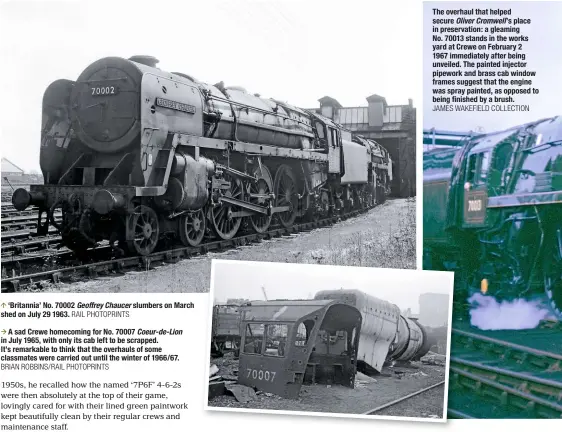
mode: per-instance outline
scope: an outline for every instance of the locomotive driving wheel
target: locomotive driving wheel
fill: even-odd
[[[296,178],[291,168],[286,165],[281,165],[277,170],[274,183],[275,199],[275,207],[288,206],[289,210],[277,214],[281,225],[286,228],[292,226],[297,216],[296,212],[298,200]]]
[[[546,249],[546,254],[544,258],[544,279],[545,289],[550,305],[552,308],[558,319],[562,319],[562,228],[558,228],[555,232],[549,246]]]
[[[190,246],[194,247],[199,245],[204,237],[206,226],[205,212],[202,209],[197,211],[183,215],[179,221],[179,234],[181,242],[185,246]]]
[[[271,194],[273,189],[272,178],[270,172],[265,165],[261,165],[259,168],[258,166],[253,174],[257,179],[257,182],[251,182],[249,189],[251,203],[263,206],[267,203],[267,199],[263,196]],[[250,217],[250,221],[253,228],[257,233],[264,233],[269,227],[272,219],[272,215],[261,214],[259,213]]]
[[[223,202],[218,205],[211,208],[211,221],[217,235],[224,240],[228,240],[236,235],[243,219],[239,217],[232,217],[232,213],[238,208],[236,206]],[[224,196],[241,200],[243,199],[243,188],[240,179],[233,177],[229,177],[230,183],[230,187],[224,194]]]
[[[131,253],[135,253],[144,256],[151,254],[154,250],[158,242],[159,236],[159,225],[158,216],[151,207],[140,205],[135,208],[133,213],[128,216],[127,227],[127,240],[127,246]]]

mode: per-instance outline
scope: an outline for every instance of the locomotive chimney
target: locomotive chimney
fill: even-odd
[[[128,60],[138,63],[146,65],[150,67],[156,68],[156,64],[160,62],[159,61],[158,59],[152,56],[146,55],[137,55],[130,57]]]

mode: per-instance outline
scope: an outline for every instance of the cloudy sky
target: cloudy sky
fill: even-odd
[[[408,308],[415,314],[419,313],[418,299],[420,294],[428,292],[447,294],[452,294],[453,272],[426,271],[351,267],[299,264],[229,261],[213,260],[213,296],[216,302],[225,302],[230,298],[242,298],[250,300],[264,300],[262,289],[264,286],[269,300],[278,299],[312,299],[318,291],[332,289],[358,289],[368,294],[393,303],[399,306],[402,311]]]
[[[40,138],[41,103],[44,90],[52,81],[62,78],[75,80],[84,68],[97,59],[107,56],[129,57],[136,54],[153,55],[160,60],[159,67],[165,70],[184,72],[211,84],[222,81],[227,85],[241,85],[251,92],[279,99],[301,107],[317,107],[319,98],[329,94],[345,106],[366,106],[366,97],[374,93],[385,96],[389,104],[402,104],[413,98],[415,103],[421,99],[421,46],[411,34],[421,34],[421,2],[406,7],[402,2],[376,2],[369,0],[326,1],[302,0],[262,1],[231,0],[219,1],[200,0],[156,1],[36,1],[14,0],[0,2],[0,54],[3,66],[3,102],[0,106],[2,155],[26,170],[39,169],[38,154]]]
[[[487,132],[497,131],[543,118],[562,114],[560,99],[562,92],[562,81],[560,77],[562,69],[562,31],[561,19],[562,15],[562,2],[512,1],[508,2],[424,2],[424,51],[423,72],[424,78],[423,127],[446,130],[469,131],[481,127]],[[529,37],[522,52],[526,54],[529,70],[536,70],[537,76],[533,80],[533,87],[539,88],[540,94],[536,96],[515,95],[516,103],[530,104],[531,112],[455,112],[431,111],[433,105],[431,92],[432,68],[432,10],[436,5],[442,9],[460,9],[470,9],[476,7],[511,9],[511,18],[519,18],[532,19],[530,24],[521,26],[521,34]]]

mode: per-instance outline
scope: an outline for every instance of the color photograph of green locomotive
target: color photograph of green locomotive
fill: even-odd
[[[497,132],[464,134],[433,129],[424,131],[423,194],[423,267],[427,270],[455,271],[448,408],[448,418],[559,418],[562,414],[561,392],[562,304],[562,116],[543,119]]]
[[[475,291],[501,300],[545,294],[545,303],[558,318],[562,317],[562,117],[553,117],[515,127],[503,131],[466,137],[460,146],[434,148],[424,152],[424,269],[451,270],[456,271],[457,302],[470,297]]]

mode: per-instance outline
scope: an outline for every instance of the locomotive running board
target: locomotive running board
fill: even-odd
[[[287,158],[307,160],[319,162],[327,162],[329,158],[327,154],[314,151],[277,147],[269,145],[265,145],[254,143],[250,143],[237,141],[237,142],[219,139],[187,135],[175,134],[174,137],[178,145],[205,148],[216,150],[230,151],[257,156],[285,157]]]

